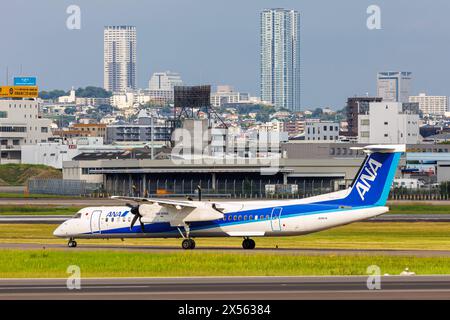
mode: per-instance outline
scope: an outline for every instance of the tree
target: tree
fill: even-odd
[[[75,93],[76,97],[89,98],[108,98],[112,96],[111,92],[105,90],[104,88],[91,86],[87,86],[86,88],[78,88]]]
[[[75,114],[76,110],[76,108],[74,107],[68,107],[64,109],[64,113],[68,115],[72,115]]]
[[[64,92],[66,91],[55,89],[57,90],[47,91],[42,91],[38,93],[39,98],[46,100],[53,100],[58,98],[62,96],[68,95],[68,92]]]
[[[109,113],[113,112],[114,109],[113,108],[111,105],[107,105],[103,104],[99,106],[98,107],[98,111],[102,113]]]

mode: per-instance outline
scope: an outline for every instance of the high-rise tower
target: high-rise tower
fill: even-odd
[[[109,91],[118,92],[128,89],[136,89],[136,27],[132,26],[106,26],[104,29],[104,88]]]
[[[300,105],[301,88],[300,81],[300,16],[298,12],[294,10],[276,9],[266,9],[261,12],[260,20],[261,68],[261,99],[274,104],[277,109],[284,108],[294,111],[300,111]]]

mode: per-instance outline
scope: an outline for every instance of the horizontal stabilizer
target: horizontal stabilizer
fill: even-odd
[[[404,145],[371,145],[363,147],[353,147],[349,149],[356,150],[361,150],[369,154],[377,152],[378,153],[390,153],[405,152],[406,150],[406,145],[402,144]]]

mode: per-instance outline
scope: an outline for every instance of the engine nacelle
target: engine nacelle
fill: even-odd
[[[211,207],[199,207],[194,209],[182,220],[186,223],[195,222],[210,221],[219,219],[223,219],[224,215]]]

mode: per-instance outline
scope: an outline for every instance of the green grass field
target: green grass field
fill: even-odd
[[[255,238],[258,248],[305,248],[348,249],[376,249],[443,250],[450,250],[450,223],[431,223],[427,222],[407,223],[356,223],[308,235],[292,237]],[[64,239],[55,238],[52,234],[57,225],[33,224],[0,224],[0,243],[31,243],[44,244],[67,243]],[[141,245],[168,246],[180,247],[180,239],[140,239],[110,240],[85,240],[78,240],[79,246],[94,244],[108,244],[120,246]],[[241,248],[242,238],[200,238],[196,240],[198,247],[228,247]]]
[[[75,214],[81,207],[57,206],[32,206],[28,205],[24,206],[11,206],[5,205],[0,207],[0,215],[67,215],[71,216]]]
[[[415,204],[403,204],[401,205],[393,205],[389,206],[390,208],[389,214],[450,214],[450,205],[437,205]]]
[[[381,256],[335,256],[291,255],[256,253],[252,254],[240,253],[219,253],[189,252],[184,251],[161,253],[130,252],[84,251],[35,250],[31,251],[9,250],[0,250],[0,278],[41,277],[68,277],[66,271],[69,265],[76,265],[80,267],[82,277],[126,277],[209,276],[243,276],[334,275],[366,275],[367,266],[376,265],[380,267],[383,274],[399,274],[407,267],[418,274],[450,274],[450,258],[432,258]]]

